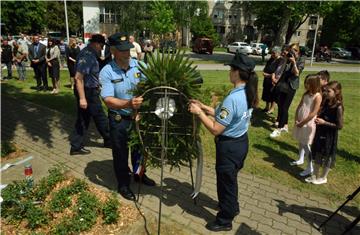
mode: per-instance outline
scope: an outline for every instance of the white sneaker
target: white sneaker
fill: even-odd
[[[284,127],[279,130],[282,132],[288,132],[288,127]]]
[[[301,165],[305,162],[303,161],[294,161],[289,163],[291,164],[289,165],[294,166]]]
[[[313,183],[316,179],[316,176],[314,175],[311,176],[306,178],[305,177],[305,182],[309,183]]]
[[[310,168],[308,168],[306,169],[300,173],[300,176],[305,176],[309,175],[313,173],[313,170]]]
[[[327,182],[327,178],[319,178],[317,179],[312,182],[312,183],[317,185],[322,184],[328,183]]]
[[[270,135],[271,138],[275,138],[280,136],[281,134],[281,130],[279,129],[275,129]]]

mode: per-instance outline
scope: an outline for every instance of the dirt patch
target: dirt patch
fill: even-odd
[[[15,151],[10,153],[3,157],[1,157],[1,162],[4,162],[9,160],[16,159],[20,157],[22,157],[27,154],[29,153],[27,152],[26,151],[21,149],[18,145],[14,144],[12,144],[14,149],[15,149]]]

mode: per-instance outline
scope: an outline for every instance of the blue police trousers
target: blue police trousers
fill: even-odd
[[[216,165],[217,187],[217,191],[219,203],[219,211],[216,217],[217,222],[224,225],[231,224],[234,217],[239,213],[238,192],[237,176],[239,171],[243,166],[248,152],[248,137],[246,133],[240,137],[236,138],[231,138],[224,136],[218,136],[216,139]]]
[[[75,87],[74,92],[76,99],[78,112],[77,113],[77,118],[75,126],[75,130],[71,138],[71,147],[73,150],[77,150],[84,146],[84,139],[90,123],[91,118],[93,118],[97,129],[100,134],[103,138],[105,142],[110,142],[109,127],[108,120],[103,110],[101,101],[99,95],[100,91],[96,88],[85,88],[85,95],[88,105],[87,109],[80,108],[79,101],[79,97],[77,91]]]
[[[115,116],[110,113],[109,114],[110,135],[111,139],[112,147],[113,165],[119,188],[125,186],[129,186],[130,182],[130,175],[131,171],[128,165],[128,157],[129,153],[128,142],[130,132],[134,124],[134,120],[125,120],[123,119],[119,121],[115,120]],[[131,160],[133,167],[138,159],[138,149],[133,149],[131,156]]]

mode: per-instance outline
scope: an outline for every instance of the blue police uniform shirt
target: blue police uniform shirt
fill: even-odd
[[[100,82],[102,87],[101,92],[101,96],[104,100],[107,97],[113,97],[121,99],[129,100],[133,98],[132,90],[136,89],[136,86],[140,80],[145,78],[140,71],[138,67],[138,61],[134,59],[130,59],[129,65],[129,69],[126,71],[122,69],[118,66],[114,60],[113,60],[102,69],[100,73]],[[120,115],[124,115],[128,116],[132,115],[132,111],[131,107],[126,109],[116,110],[110,109],[111,111],[119,113]]]
[[[80,51],[79,55],[77,57],[76,67],[76,71],[79,72],[84,75],[84,87],[87,88],[96,88],[100,86],[99,79],[99,64],[97,60],[97,53],[94,49],[89,46],[87,46],[87,47]]]
[[[215,118],[217,122],[225,126],[224,132],[221,135],[234,138],[240,137],[246,133],[248,129],[251,116],[252,112],[252,108],[248,109],[247,101],[246,97],[245,88],[245,84],[237,87],[230,91],[229,95],[225,97],[224,101],[215,109]]]

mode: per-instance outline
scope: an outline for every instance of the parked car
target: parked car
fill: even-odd
[[[360,60],[360,48],[358,47],[347,47],[346,50],[350,51],[353,59],[355,59]]]
[[[267,45],[266,45],[262,43],[253,43],[251,44],[252,54],[257,55],[262,55],[262,48],[265,47],[266,47],[265,50],[265,54],[268,54],[269,53],[269,49],[268,49]]]
[[[346,50],[343,48],[338,47],[334,47],[330,49],[331,55],[332,57],[339,58],[351,58],[351,52]]]
[[[244,42],[234,42],[227,46],[227,52],[231,53],[235,53],[238,52],[246,54],[250,54],[252,53],[252,49],[250,45],[248,43]]]
[[[161,41],[159,46],[159,50],[162,54],[164,52],[167,53],[176,53],[177,49],[176,45],[176,41],[174,40],[165,40]]]
[[[192,51],[196,53],[209,53],[211,55],[213,52],[213,48],[214,48],[212,40],[208,38],[197,38],[193,43],[192,47]]]

